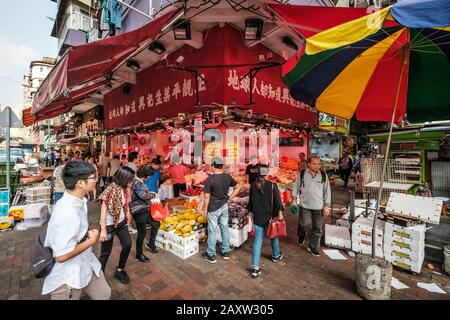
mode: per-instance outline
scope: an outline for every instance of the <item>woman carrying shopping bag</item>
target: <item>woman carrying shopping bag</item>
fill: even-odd
[[[276,217],[280,220],[283,220],[283,208],[277,185],[269,181],[265,177],[267,176],[269,169],[266,165],[261,165],[259,169],[260,176],[256,180],[250,187],[250,194],[248,208],[249,212],[253,212],[253,221],[255,233],[255,236],[252,249],[252,268],[251,275],[255,278],[261,274],[260,263],[261,250],[267,226],[272,217]],[[277,263],[283,259],[283,254],[279,248],[279,241],[278,237],[270,238],[272,249],[272,262]]]
[[[136,259],[141,262],[145,262],[151,259],[143,254],[143,244],[146,234],[146,224],[147,220],[150,215],[150,206],[151,202],[159,201],[155,192],[150,192],[144,182],[149,176],[150,172],[147,166],[143,166],[137,170],[137,175],[133,182],[133,189],[131,197],[130,208],[131,213],[136,224],[137,231],[136,248]],[[152,229],[150,241],[155,247],[155,241],[160,222],[155,221],[152,224]]]
[[[119,238],[122,248],[120,255],[119,263],[114,275],[121,283],[128,284],[130,280],[124,269],[131,249],[132,242],[131,237],[128,231],[128,226],[132,219],[127,201],[135,174],[134,170],[128,167],[121,167],[115,174],[113,178],[113,182],[107,187],[99,197],[102,202],[100,223],[101,227],[100,239],[101,243],[101,251],[99,259],[101,263],[103,272],[105,270],[106,264],[113,248],[113,242],[115,234]]]

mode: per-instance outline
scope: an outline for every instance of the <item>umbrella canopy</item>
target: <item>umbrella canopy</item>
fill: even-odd
[[[294,58],[297,63],[286,63],[282,73],[283,81],[289,86],[292,97],[315,107],[320,111],[349,119],[356,115],[356,119],[362,121],[391,121],[395,109],[394,121],[400,122],[406,112],[409,122],[419,122],[450,119],[450,0],[404,0],[394,5],[316,34],[306,39],[305,44]],[[385,21],[394,21],[397,25],[389,24]]]

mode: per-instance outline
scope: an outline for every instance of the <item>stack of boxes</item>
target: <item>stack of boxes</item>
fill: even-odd
[[[51,187],[49,186],[38,186],[40,187],[36,187],[28,188],[26,190],[26,204],[39,204],[37,203],[50,205],[51,197]]]
[[[404,227],[387,222],[385,228],[384,251],[386,260],[390,262],[397,267],[418,273],[420,273],[425,257],[425,238],[426,224],[421,224],[410,227]]]
[[[373,218],[367,218],[361,215],[352,225],[352,250],[355,252],[367,254],[372,254],[372,238]],[[375,228],[376,239],[375,246],[376,244],[375,255],[382,258],[383,258],[383,237],[385,229],[385,222],[377,219],[376,224],[376,230]]]
[[[156,246],[160,248],[170,252],[183,259],[186,259],[190,257],[199,252],[199,237],[198,233],[194,233],[192,236],[186,237],[179,236],[175,234],[175,230],[169,231],[165,231],[160,229],[157,236],[156,241]]]
[[[229,215],[228,228],[230,236],[230,245],[233,247],[240,247],[248,238],[248,232],[251,230],[248,230],[248,210],[239,204],[235,203],[231,203],[229,206]],[[219,226],[217,229],[217,239],[220,243],[222,240]]]

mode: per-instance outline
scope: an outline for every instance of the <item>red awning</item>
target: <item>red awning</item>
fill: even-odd
[[[34,98],[32,112],[37,120],[49,118],[62,113],[68,110],[104,84],[101,80],[135,50],[145,43],[154,39],[160,32],[162,28],[179,11],[172,11],[147,24],[141,28],[112,37],[83,45],[72,47],[57,64],[38,90]]]
[[[319,32],[349,21],[356,19],[374,12],[364,8],[329,7],[292,5],[274,4],[268,6],[272,9],[289,25],[295,28],[306,38],[310,37]],[[385,26],[397,25],[394,21],[390,21],[386,20]]]

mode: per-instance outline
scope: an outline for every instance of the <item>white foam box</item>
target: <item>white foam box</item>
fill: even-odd
[[[325,244],[328,246],[342,248],[347,249],[351,249],[351,240],[350,233],[349,229],[345,227],[327,224],[325,224]]]
[[[372,254],[372,249],[371,245],[368,245],[363,243],[353,242],[352,240],[352,251],[359,253],[370,254]],[[375,255],[382,258],[384,257],[382,247],[378,246],[377,247],[375,250]]]
[[[198,244],[198,234],[196,233],[189,237],[181,237],[175,234],[176,230],[166,231],[159,229],[158,232],[158,236],[159,236],[165,240],[169,241],[173,243],[183,247],[187,247],[196,243]]]
[[[27,188],[25,193],[27,198],[29,197],[44,196],[50,197],[51,191],[51,187],[49,186],[41,186],[37,187]]]
[[[425,242],[407,242],[399,240],[395,240],[390,238],[385,237],[384,246],[390,248],[390,250],[395,250],[406,253],[413,252],[419,252],[423,250],[425,250]]]
[[[357,231],[353,230],[352,235],[352,239],[360,241],[369,241],[371,244],[372,242],[372,236],[371,232],[365,231]],[[376,233],[375,238],[376,243],[380,245],[383,245],[383,235],[379,233]]]
[[[352,230],[353,232],[358,231],[367,231],[371,233],[373,228],[373,219],[371,218],[365,218],[364,216],[360,216],[352,225]],[[377,219],[375,228],[376,227],[375,231],[377,235],[379,235],[383,236],[385,229],[385,222]]]
[[[35,204],[29,204],[23,207],[25,208],[24,215],[24,225],[28,228],[33,227],[37,227],[41,226],[47,221],[48,213],[48,207],[46,204],[39,203]]]
[[[425,250],[424,250],[414,251],[403,248],[397,247],[388,246],[384,246],[383,248],[384,250],[385,256],[390,255],[397,257],[400,257],[408,259],[414,262],[418,262],[424,254]]]
[[[393,264],[393,265],[406,270],[412,271],[418,273],[420,273],[424,260],[424,255],[420,257],[419,261],[417,262],[413,261],[409,259],[396,256],[389,254],[385,254],[385,259]]]
[[[228,228],[230,236],[230,245],[234,247],[240,247],[248,238],[248,228],[246,224],[242,229],[240,229]],[[221,233],[220,234],[220,229],[218,226],[217,231],[217,241],[222,242]]]
[[[411,241],[409,242],[421,242],[425,240],[426,224],[421,224],[410,227],[404,227],[390,223],[386,223],[385,228],[385,235],[394,238],[398,238]]]

